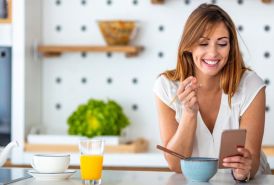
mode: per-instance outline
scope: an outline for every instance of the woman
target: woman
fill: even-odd
[[[265,86],[263,80],[253,71],[245,66],[239,47],[235,26],[229,15],[218,6],[209,4],[202,4],[192,12],[186,23],[178,50],[177,65],[176,69],[162,73],[156,81],[154,88],[158,113],[161,138],[163,146],[168,148],[187,157],[193,156],[198,157],[211,157],[218,158],[221,135],[222,131],[226,129],[247,129],[246,143],[245,148],[237,150],[243,154],[243,157],[238,156],[225,158],[223,162],[225,166],[232,168],[233,176],[238,180],[245,180],[249,177],[252,178],[256,174],[271,173],[270,169],[265,156],[261,149],[261,145],[264,131],[265,112]],[[166,159],[171,170],[181,174],[180,162],[179,159],[171,155],[164,153]]]

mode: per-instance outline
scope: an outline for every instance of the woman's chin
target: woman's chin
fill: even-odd
[[[202,73],[206,76],[213,77],[218,75],[221,71],[222,70],[213,70],[215,71],[211,70],[210,71],[208,70],[203,70]]]

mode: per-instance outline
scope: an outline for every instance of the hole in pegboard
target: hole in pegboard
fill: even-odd
[[[137,84],[138,82],[137,78],[133,78],[132,82],[134,83],[132,84]]]
[[[62,3],[60,2],[62,1],[58,0],[56,1],[56,5],[60,5]]]
[[[137,181],[138,179],[137,175],[135,174],[134,173],[131,177],[132,182],[133,181]]]
[[[84,76],[81,80],[83,84],[87,83],[87,80]]]
[[[238,26],[238,30],[241,31],[243,31],[243,26],[239,25],[241,26]]]
[[[267,25],[264,27],[265,31],[269,31],[270,30],[270,26]]]
[[[265,58],[269,58],[270,56],[269,52],[265,52],[264,54]]]
[[[112,4],[112,1],[111,0],[107,0],[107,4],[110,5]]]
[[[162,53],[164,52],[159,52],[158,55],[161,59],[162,58],[164,54]]]
[[[0,54],[0,55],[2,58],[6,56],[6,55],[5,51],[1,51]]]
[[[186,5],[190,4],[190,0],[185,0],[185,4],[188,4]]]
[[[56,30],[59,31],[61,31],[61,26],[59,24],[57,27],[56,25]]]
[[[270,110],[269,106],[266,106],[265,109],[266,112],[269,112]]]
[[[133,4],[136,5],[138,4],[138,0],[133,0]]]
[[[157,180],[158,178],[158,181],[164,181],[165,178],[162,176],[158,176]]]
[[[86,5],[86,0],[82,0],[81,3],[82,5]]]
[[[57,110],[61,109],[61,104],[57,103],[59,104],[56,104],[56,109],[59,109]]]
[[[243,4],[243,0],[238,0],[238,4]]]
[[[86,52],[82,52],[81,54],[84,59],[87,55],[87,53]]]
[[[56,83],[59,84],[61,83],[61,78],[59,77],[56,78]]]
[[[132,108],[135,112],[138,108],[138,107],[135,103],[132,107]]]
[[[108,84],[111,84],[112,82],[112,78],[108,78],[107,81]]]
[[[81,29],[82,31],[86,31],[87,27],[86,29],[86,26],[82,26]]]
[[[218,2],[215,0],[210,1],[213,3],[211,4],[216,4]]]
[[[159,31],[164,31],[164,26],[160,25],[162,26],[159,26]]]
[[[265,79],[264,81],[266,85],[269,85],[270,82],[269,79]]]
[[[112,53],[108,52],[107,55],[108,58],[112,57]]]

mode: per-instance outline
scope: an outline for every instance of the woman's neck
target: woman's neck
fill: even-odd
[[[203,74],[203,73],[199,71],[195,73],[195,76],[197,80],[197,83],[202,84],[202,87],[198,90],[204,95],[215,95],[215,94],[220,92],[220,81],[221,73],[218,74],[214,76],[208,76]]]

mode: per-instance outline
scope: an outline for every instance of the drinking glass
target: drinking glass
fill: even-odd
[[[79,140],[80,163],[81,174],[82,180],[82,184],[86,184],[88,185],[93,184],[93,185],[97,184],[101,184],[101,178],[103,162],[103,157],[105,144],[105,140],[104,140],[82,139],[84,140]]]

